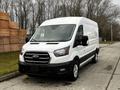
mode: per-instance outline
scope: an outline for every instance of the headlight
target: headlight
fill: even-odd
[[[68,55],[69,53],[70,46],[60,49],[54,51],[54,55],[57,57]]]

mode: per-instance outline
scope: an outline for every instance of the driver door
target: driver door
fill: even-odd
[[[82,58],[85,54],[85,50],[84,46],[83,46],[81,41],[82,39],[83,33],[84,35],[83,28],[84,28],[83,25],[80,25],[76,34],[76,39],[78,35],[79,36],[80,34],[80,39],[81,39],[79,43],[82,45],[76,45],[78,46],[74,45],[75,47],[74,46],[75,49],[78,53],[79,58]],[[84,62],[85,60],[84,59],[80,59],[80,63]],[[75,43],[74,42],[74,44],[75,44]]]

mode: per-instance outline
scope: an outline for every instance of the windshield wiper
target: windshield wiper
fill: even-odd
[[[40,42],[38,40],[34,39],[33,39],[29,42]]]
[[[70,40],[58,40],[56,41],[52,40],[54,41],[51,40],[41,41],[34,39],[33,39],[29,42],[65,42]]]

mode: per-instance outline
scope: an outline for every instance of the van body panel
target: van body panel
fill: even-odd
[[[19,64],[19,71],[23,73],[28,73],[28,69],[24,69],[27,68],[31,68],[36,66],[37,64],[38,69],[43,68],[51,68],[52,66],[52,69],[54,72],[53,67],[54,69],[59,71],[64,69],[63,67],[67,68],[67,70],[70,69],[71,66],[74,62],[77,56],[78,59],[79,57],[79,61],[78,61],[81,66],[82,63],[82,65],[87,62],[91,60],[88,60],[95,56],[96,52],[99,48],[99,34],[98,27],[97,23],[89,19],[82,17],[62,17],[64,18],[59,18],[48,20],[44,22],[40,25],[40,27],[56,25],[71,25],[75,24],[75,26],[74,31],[70,40],[61,42],[60,41],[56,42],[31,42],[31,41],[35,36],[37,32],[33,35],[29,42],[25,44],[22,48],[21,53],[19,56],[20,61]],[[81,33],[81,37],[83,36],[87,36],[88,38],[88,39],[86,43],[88,45],[83,45],[82,42],[82,38],[81,40],[77,46],[74,46],[76,41],[76,37],[79,31],[80,34]],[[55,56],[58,55],[54,53],[57,53],[55,52],[60,53],[58,54],[62,56]],[[49,60],[44,62],[44,58],[46,61],[46,58],[49,58]],[[39,62],[39,61],[41,57],[42,54],[42,61]],[[66,53],[65,55],[61,55],[61,51],[62,53]],[[29,62],[27,62],[28,60],[26,59],[30,59]],[[32,74],[34,75],[35,74],[31,72],[31,74]],[[55,68],[59,67],[60,68],[56,69]],[[46,57],[43,56],[46,55]],[[39,74],[41,73],[40,71]],[[80,32],[82,31],[82,33]],[[31,60],[33,61],[30,61]],[[48,63],[45,63],[46,62]]]

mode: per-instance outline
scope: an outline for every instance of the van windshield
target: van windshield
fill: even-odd
[[[37,29],[30,42],[58,42],[69,41],[72,37],[73,33],[75,29],[75,26],[77,25],[73,24],[67,24],[63,25],[53,25],[45,26],[41,26]]]

